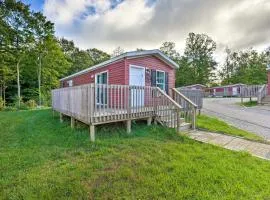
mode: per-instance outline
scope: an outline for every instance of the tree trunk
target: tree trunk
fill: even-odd
[[[20,59],[17,63],[17,67],[16,65],[17,69],[17,90],[18,100],[18,104],[19,108],[20,106],[21,101],[20,103],[21,100],[21,93],[20,88],[21,90],[20,85],[20,68],[19,63],[20,65]]]
[[[41,57],[39,54],[39,59],[38,74],[38,85],[39,99],[39,106],[41,106]]]
[[[5,93],[6,87],[4,82],[3,85],[3,95],[4,107],[5,109],[6,103],[6,97]]]

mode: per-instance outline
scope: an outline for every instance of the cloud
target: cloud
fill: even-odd
[[[268,0],[198,0],[96,0],[45,0],[44,11],[46,16],[56,24],[56,28],[57,34],[74,40],[76,44],[82,48],[90,48],[95,47],[110,52],[119,45],[126,50],[133,50],[137,48],[143,48],[147,49],[158,48],[165,41],[174,41],[178,49],[183,51],[186,38],[189,32],[205,33],[212,37],[218,44],[217,56],[221,55],[226,46],[238,50],[251,47],[250,46],[264,48],[270,45],[270,28],[269,24],[270,14],[270,1]]]

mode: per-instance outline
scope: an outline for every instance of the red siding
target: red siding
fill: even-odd
[[[268,95],[270,95],[270,70],[268,70]]]
[[[73,77],[69,79],[63,81],[63,87],[67,87],[68,85],[67,81],[73,80],[73,86],[85,84],[90,83],[95,83],[95,74],[105,71],[108,71],[108,84],[129,85],[129,69],[130,65],[135,65],[143,67],[150,70],[153,69],[160,70],[168,72],[168,83],[169,89],[175,87],[175,70],[165,63],[159,59],[153,56],[149,56],[145,57],[135,58],[129,59],[125,59],[109,65],[87,73]],[[108,103],[110,107],[115,106],[119,104],[125,104],[127,96],[129,91],[122,92],[118,93],[115,89],[111,89],[108,91]],[[152,99],[151,95],[149,95],[149,91],[145,91],[145,95],[144,97],[145,101],[145,105],[149,105],[151,103]],[[145,78],[145,82],[146,86],[151,86],[151,73],[146,71]]]
[[[124,60],[122,60],[104,67],[98,69],[93,71],[88,72],[84,74],[76,76],[66,80],[64,80],[63,86],[66,87],[68,86],[67,81],[72,80],[73,80],[73,86],[85,84],[90,83],[94,83],[95,81],[95,74],[105,71],[108,71],[108,80],[109,84],[117,84],[121,85],[125,84],[124,79],[125,81],[125,64]]]
[[[169,89],[175,87],[175,69],[171,68],[170,66],[154,56],[146,56],[148,57],[144,57],[129,59],[126,60],[126,70],[125,83],[128,84],[129,84],[129,66],[131,65],[135,65],[139,66],[144,67],[151,70],[152,69],[161,70],[167,72],[168,72]],[[146,78],[145,82],[146,86],[151,86],[151,76],[149,79],[150,74],[146,74],[145,76]]]
[[[168,85],[169,85],[169,89],[175,87],[175,69],[171,68],[170,66],[159,59],[153,56],[147,56],[149,57],[144,57],[129,59],[122,60],[104,67],[98,69],[81,75],[79,75],[63,81],[63,87],[67,87],[68,86],[67,81],[72,80],[73,80],[73,86],[85,84],[90,83],[94,83],[95,81],[95,74],[105,71],[108,71],[108,76],[109,84],[129,85],[129,66],[133,64],[139,66],[144,67],[151,70],[152,69],[161,70],[167,72],[168,72],[169,79],[168,77],[169,82]],[[146,78],[145,82],[147,86],[151,86],[151,79],[150,74],[146,74],[145,76]]]

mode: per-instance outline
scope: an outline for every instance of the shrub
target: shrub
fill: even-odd
[[[3,101],[2,97],[0,97],[0,111],[4,109],[4,99]]]
[[[15,107],[11,106],[6,106],[4,109],[4,111],[16,111],[17,109]]]
[[[31,99],[29,100],[25,103],[28,108],[33,109],[37,107],[36,101]]]

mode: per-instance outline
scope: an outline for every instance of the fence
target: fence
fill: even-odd
[[[197,109],[202,109],[203,105],[203,99],[204,95],[203,91],[198,89],[199,90],[195,89],[197,90],[191,89],[186,89],[176,88],[177,92],[178,91],[190,100],[195,104],[197,105]],[[187,104],[185,103],[186,104],[182,103],[184,104],[180,104],[183,108],[187,108]]]

